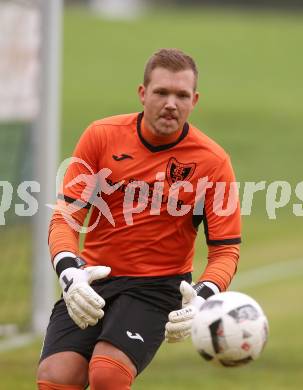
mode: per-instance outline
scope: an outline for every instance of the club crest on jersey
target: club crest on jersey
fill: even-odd
[[[170,185],[178,181],[182,181],[189,180],[192,176],[194,172],[196,167],[196,163],[183,163],[179,162],[176,158],[172,157],[169,161],[167,165],[166,172],[166,176],[167,180]]]

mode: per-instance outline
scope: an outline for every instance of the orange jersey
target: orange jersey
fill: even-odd
[[[194,244],[199,224],[203,221],[207,244],[212,248],[229,246],[235,248],[240,242],[240,213],[237,199],[233,212],[225,215],[223,209],[227,207],[230,184],[235,180],[229,157],[223,149],[207,136],[193,126],[186,123],[175,139],[164,145],[151,144],[144,134],[142,123],[143,114],[136,113],[111,117],[94,122],[85,131],[79,141],[73,155],[78,160],[70,165],[65,175],[62,193],[58,196],[69,205],[74,205],[81,210],[73,214],[78,224],[82,224],[86,213],[91,205],[91,213],[83,249],[81,255],[89,265],[106,265],[112,268],[111,276],[159,276],[181,274],[192,271]],[[57,211],[52,220],[49,239],[52,256],[67,250],[77,253],[78,234]],[[220,282],[210,267],[206,273],[206,280],[212,280],[224,289],[229,282]],[[226,183],[220,204],[220,191],[216,192],[215,186],[217,182]],[[206,181],[213,184],[198,193],[196,187],[203,188]],[[232,274],[235,273],[237,253],[232,261]],[[109,193],[115,184],[117,189]]]

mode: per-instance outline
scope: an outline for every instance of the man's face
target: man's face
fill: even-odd
[[[195,79],[193,71],[189,69],[176,72],[171,71],[161,67],[157,67],[151,73],[150,82],[146,87],[141,84],[138,90],[140,100],[144,107],[144,118],[146,125],[154,134],[163,136],[171,134],[182,128],[184,124],[187,120],[189,115],[198,101],[199,95],[194,89]]]

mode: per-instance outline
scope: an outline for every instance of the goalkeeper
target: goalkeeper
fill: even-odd
[[[192,320],[203,301],[213,294],[226,290],[236,271],[239,255],[240,233],[240,211],[236,193],[232,191],[235,179],[230,160],[226,152],[206,135],[186,121],[198,101],[197,83],[198,73],[194,59],[177,49],[162,49],[152,55],[145,67],[143,84],[137,89],[144,112],[116,116],[95,121],[83,133],[76,147],[58,196],[57,208],[52,217],[49,230],[49,245],[53,267],[58,276],[63,296],[54,306],[46,333],[39,364],[37,382],[39,390],[81,390],[89,384],[91,390],[128,390],[136,378],[152,360],[164,339],[171,343],[181,341],[190,335]],[[208,262],[198,281],[192,285],[194,243],[199,226],[202,222],[208,247]],[[83,250],[79,250],[79,233],[90,209],[89,220],[85,235]]]

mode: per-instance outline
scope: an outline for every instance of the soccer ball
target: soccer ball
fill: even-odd
[[[192,341],[195,348],[202,357],[206,360],[227,367],[233,367],[246,364],[253,360],[257,359],[261,353],[266,343],[268,336],[268,321],[260,305],[252,298],[245,294],[237,292],[223,292],[210,297],[204,303],[194,318],[192,326]]]

